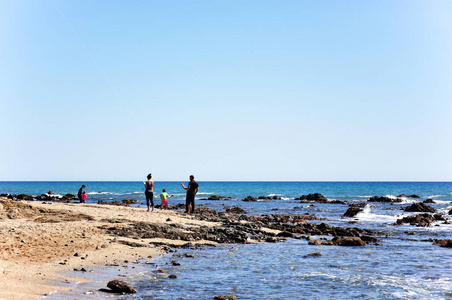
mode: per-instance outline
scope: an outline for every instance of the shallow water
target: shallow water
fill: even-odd
[[[51,296],[69,299],[84,299],[112,297],[119,299],[211,299],[218,295],[234,294],[239,299],[348,299],[352,298],[371,299],[452,299],[452,250],[433,245],[432,239],[452,238],[452,225],[439,221],[427,229],[408,225],[395,226],[396,219],[412,214],[402,210],[412,203],[432,198],[437,202],[430,205],[452,222],[452,217],[448,213],[452,208],[452,183],[446,182],[400,182],[269,182],[200,182],[200,193],[196,203],[224,212],[224,206],[240,206],[252,215],[275,214],[309,214],[328,219],[321,221],[333,226],[366,228],[378,231],[379,244],[361,247],[311,246],[304,239],[291,239],[277,244],[269,243],[238,245],[221,245],[215,248],[177,250],[175,258],[170,255],[162,258],[153,265],[140,264],[126,270],[123,279],[140,291],[136,295],[117,296],[96,293],[86,294],[82,284],[68,294],[56,294]],[[99,200],[134,198],[139,200],[138,207],[143,207],[144,199],[141,182],[87,182],[88,203],[95,203]],[[51,189],[57,194],[76,193],[81,184],[77,182],[61,183],[8,183],[0,182],[0,193],[21,193],[39,195]],[[302,203],[293,199],[304,194],[320,192],[329,199],[336,199],[350,202],[364,202],[368,204],[363,212],[352,218],[341,217],[349,206],[340,204]],[[169,199],[169,205],[184,202],[184,193],[179,182],[156,182],[155,189],[166,188],[173,197]],[[420,195],[421,199],[405,198],[403,203],[367,203],[369,196],[396,196],[403,193]],[[284,200],[245,202],[240,200],[250,195],[255,197],[277,195]],[[223,201],[199,200],[212,194],[233,197],[235,200]],[[154,271],[159,268],[165,269],[167,274],[176,274],[178,279],[168,279]],[[182,266],[173,266],[168,262],[177,258]],[[195,258],[188,258],[182,255],[186,252],[194,253]],[[322,253],[320,257],[307,256],[314,252]],[[357,224],[348,224],[351,220]]]

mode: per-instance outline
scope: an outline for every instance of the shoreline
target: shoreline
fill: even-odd
[[[188,226],[204,225],[209,226],[208,222],[200,221],[173,211],[155,211],[149,214],[144,208],[122,207],[94,204],[60,203],[45,204],[39,201],[17,201],[0,198],[0,231],[2,236],[0,246],[0,271],[2,278],[0,285],[3,299],[39,299],[57,291],[63,291],[71,288],[70,283],[79,281],[86,282],[82,272],[79,277],[72,271],[83,269],[98,268],[106,264],[118,265],[139,260],[149,259],[164,252],[163,245],[169,242],[162,239],[143,239],[139,240],[123,237],[117,237],[110,234],[103,227],[116,223],[150,222],[163,224],[170,223],[167,220]],[[174,240],[172,244],[179,245],[187,242]]]
[[[157,210],[151,213],[144,208],[125,206],[95,204],[16,200],[0,198],[0,271],[2,275],[0,285],[5,299],[39,299],[58,291],[60,296],[71,289],[78,293],[77,287],[90,282],[89,277],[98,270],[110,271],[118,268],[123,271],[133,269],[133,262],[144,267],[147,259],[149,264],[156,263],[156,257],[177,248],[191,248],[201,246],[214,246],[218,244],[245,244],[262,242],[276,243],[289,239],[304,239],[308,245],[365,246],[371,244],[380,247],[379,239],[386,236],[385,231],[353,227],[353,222],[349,222],[341,227],[332,226],[327,224],[331,219],[309,214],[265,214],[260,216],[248,215],[246,211],[237,206],[232,208],[224,206],[224,213],[199,205],[194,215],[172,210]],[[329,202],[320,194],[309,194],[305,203],[326,203],[343,206],[343,203]],[[418,214],[427,225],[440,219],[430,214]],[[83,268],[94,273],[76,273]],[[387,200],[393,202],[392,198],[380,197],[376,200]],[[402,218],[399,225],[411,221]],[[179,204],[171,208],[184,209]],[[357,209],[353,204],[348,209]],[[447,219],[442,219],[447,224]]]

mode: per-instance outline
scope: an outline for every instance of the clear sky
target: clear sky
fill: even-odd
[[[252,180],[337,181],[452,180],[452,0],[304,1],[122,1],[0,0],[0,180],[143,180],[150,171],[156,180],[185,180],[193,173],[197,180]]]

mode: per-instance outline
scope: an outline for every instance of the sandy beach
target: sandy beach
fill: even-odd
[[[187,243],[187,241],[155,239],[133,239],[125,237],[116,237],[109,234],[106,228],[111,224],[122,224],[127,227],[129,223],[144,222],[156,224],[165,224],[176,223],[185,227],[189,230],[202,225],[209,226],[215,224],[204,221],[197,220],[188,215],[172,211],[163,210],[157,210],[151,213],[141,208],[111,206],[107,205],[68,203],[29,201],[16,201],[0,198],[0,230],[1,234],[0,243],[0,272],[1,276],[0,287],[2,299],[38,299],[54,291],[67,289],[68,283],[86,280],[78,277],[69,277],[62,273],[78,269],[99,266],[127,261],[133,261],[144,258],[148,259],[163,252],[162,247],[153,245],[153,243],[174,245]],[[205,241],[197,241],[192,243],[205,243]]]

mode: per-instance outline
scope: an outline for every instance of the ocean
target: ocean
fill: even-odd
[[[53,294],[50,299],[89,299],[98,298],[131,299],[211,299],[219,295],[234,295],[240,299],[452,299],[452,249],[433,245],[432,239],[452,239],[452,224],[443,221],[435,222],[431,227],[418,227],[407,224],[394,226],[397,219],[414,214],[402,210],[410,204],[432,198],[435,203],[427,204],[452,223],[452,182],[199,182],[200,190],[195,203],[223,212],[226,207],[239,206],[250,215],[281,214],[310,214],[329,221],[308,221],[343,227],[354,227],[376,230],[379,243],[362,247],[320,246],[309,245],[306,239],[292,239],[279,243],[237,244],[226,244],[215,247],[202,247],[198,249],[178,249],[151,262],[134,266],[126,272],[124,280],[138,290],[137,294],[124,296],[87,292],[103,282],[96,276],[97,283],[75,286],[72,294]],[[85,183],[88,196],[87,203],[112,200],[138,199],[136,206],[145,209],[144,187],[142,182],[0,182],[0,193],[40,195],[51,190],[57,195],[76,194],[81,185]],[[320,193],[330,200],[340,200],[349,203],[368,203],[363,212],[352,218],[342,217],[349,205],[325,203],[303,203],[295,198],[312,193]],[[170,196],[169,205],[185,202],[185,192],[178,182],[157,182],[154,187],[156,196],[164,187]],[[395,197],[401,194],[411,195],[416,193],[420,198],[403,197],[400,203],[367,202],[371,196]],[[241,201],[248,196],[277,196],[279,200]],[[177,280],[160,276],[158,269],[177,275]],[[231,200],[201,200],[213,195],[231,197]],[[176,259],[182,265],[174,267],[169,261]],[[314,257],[307,254],[318,252],[321,256]],[[156,203],[161,204],[157,196]]]

